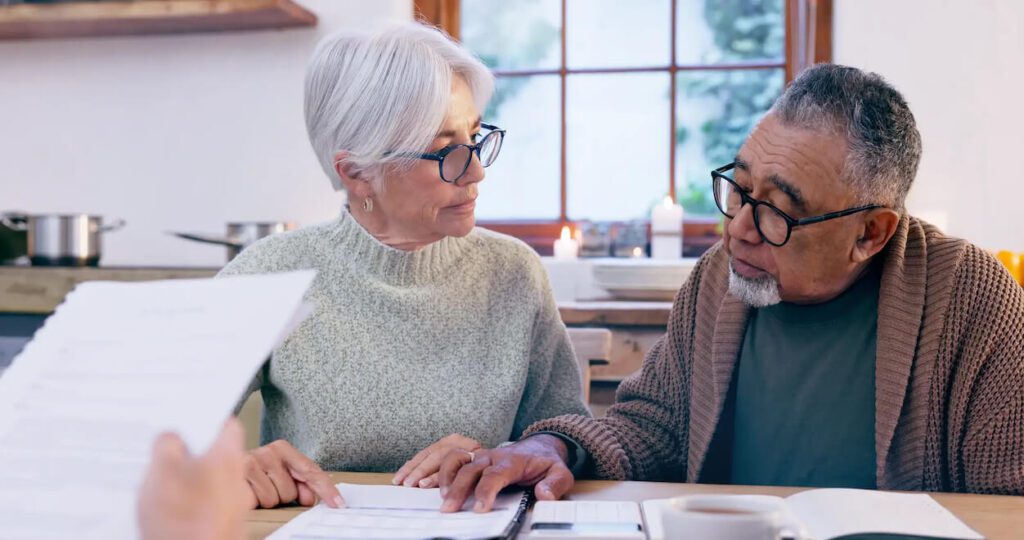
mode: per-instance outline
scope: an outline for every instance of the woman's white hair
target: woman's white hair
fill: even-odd
[[[404,23],[371,33],[343,32],[326,37],[317,46],[309,64],[306,77],[304,110],[308,134],[316,155],[337,191],[344,188],[335,168],[335,153],[341,150],[349,152],[345,161],[353,174],[365,173],[372,178],[380,177],[378,167],[388,164],[407,169],[416,162],[415,158],[392,154],[388,152],[424,152],[440,130],[445,118],[451,93],[453,75],[460,75],[467,82],[476,105],[482,111],[493,93],[494,79],[490,71],[474,56],[437,29],[418,23]]]

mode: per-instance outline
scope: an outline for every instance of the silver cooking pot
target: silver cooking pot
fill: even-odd
[[[0,215],[0,220],[6,227],[18,231],[27,231],[27,254],[34,266],[98,266],[101,255],[101,234],[119,229],[125,225],[125,221],[121,219],[115,220],[112,224],[104,225],[102,216],[83,214],[45,214],[35,215],[8,213]]]
[[[175,232],[169,233],[178,237],[199,242],[227,246],[227,260],[230,261],[244,249],[261,238],[282,232],[296,229],[296,224],[292,222],[232,222],[227,224],[227,234],[223,236],[204,234]]]

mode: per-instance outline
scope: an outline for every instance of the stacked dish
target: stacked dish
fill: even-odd
[[[671,260],[660,260],[644,258],[605,258],[593,260],[593,274],[595,285],[607,290],[613,297],[622,299],[672,301],[676,293],[688,277],[696,263],[697,258],[687,258]]]

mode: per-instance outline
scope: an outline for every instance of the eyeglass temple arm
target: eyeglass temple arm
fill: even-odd
[[[813,217],[794,220],[793,226],[811,224],[833,219],[842,217],[863,211],[883,207],[880,205],[864,205],[866,206],[857,207]]]

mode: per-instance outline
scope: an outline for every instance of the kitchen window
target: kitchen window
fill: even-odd
[[[730,160],[750,129],[783,89],[785,82],[806,65],[830,59],[831,1],[816,0],[416,0],[419,17],[440,26],[484,60],[497,76],[495,95],[483,117],[509,131],[508,143],[482,185],[477,215],[482,225],[519,236],[545,254],[562,224],[582,220],[619,222],[647,218],[652,207],[669,195],[686,208],[686,237],[713,235],[719,220],[711,195],[709,170]]]

